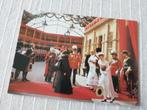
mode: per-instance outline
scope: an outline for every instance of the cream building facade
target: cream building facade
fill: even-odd
[[[108,61],[111,57],[110,53],[112,49],[113,50],[118,51],[119,46],[118,42],[119,40],[117,28],[117,20],[111,19],[100,19],[96,21],[91,23],[89,27],[85,28],[85,34],[84,32],[85,36],[83,46],[83,53],[85,54],[89,54],[91,50],[96,50],[96,48],[101,48],[102,52],[106,55],[106,59],[108,59]]]

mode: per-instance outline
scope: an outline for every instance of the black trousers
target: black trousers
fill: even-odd
[[[89,69],[90,69],[88,64],[86,67],[85,65],[86,69],[84,72],[84,77],[85,75],[86,73],[88,77]]]
[[[20,73],[20,70],[16,69],[15,74],[15,81],[17,79]]]
[[[16,68],[15,75],[15,81],[17,79],[21,71],[17,69]],[[28,72],[24,71],[21,72],[23,72],[22,75],[22,79],[26,79],[27,75]]]
[[[73,70],[73,80],[72,81],[73,85],[75,85],[76,79],[77,69],[71,69],[70,70],[70,74],[72,71]]]
[[[83,76],[85,76],[86,72],[86,68],[83,68]]]
[[[96,73],[99,78],[101,74],[100,72],[100,69],[98,68],[96,68]]]
[[[135,86],[134,87],[135,81],[135,80],[134,76],[133,71],[130,71],[128,75],[124,74],[124,79],[126,83],[127,87],[127,91],[128,91],[130,95],[133,95],[133,90]],[[126,72],[125,70],[124,73]]]
[[[27,76],[28,72],[24,71],[23,72],[22,76],[23,78],[22,77],[23,80],[27,79]]]
[[[119,81],[118,76],[112,76],[112,80],[115,92],[119,92]]]
[[[51,83],[51,80],[53,76],[54,72],[55,71],[48,71],[48,73],[46,77],[45,76],[45,81]]]

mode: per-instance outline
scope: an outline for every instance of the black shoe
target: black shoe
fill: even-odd
[[[22,79],[23,83],[25,80],[26,79]]]
[[[29,81],[26,77],[25,81]]]
[[[107,99],[105,99],[100,102],[107,102]]]
[[[111,103],[113,103],[116,99],[117,98],[113,98],[110,102]]]
[[[23,83],[25,81],[30,81],[28,79],[24,78],[22,79]]]
[[[93,87],[89,89],[93,91],[95,89]]]
[[[48,80],[45,82],[52,83],[51,80]]]
[[[76,86],[76,84],[73,84],[73,86]]]
[[[45,82],[49,81],[48,80],[46,76],[45,78]]]

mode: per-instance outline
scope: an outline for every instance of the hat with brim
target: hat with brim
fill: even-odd
[[[103,52],[99,52],[98,55],[99,56],[104,56],[104,53]]]
[[[111,53],[111,55],[117,55],[117,52],[112,50]]]
[[[127,54],[128,56],[129,52],[127,50],[123,50],[122,53],[123,54]]]

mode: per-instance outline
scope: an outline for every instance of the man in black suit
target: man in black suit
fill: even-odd
[[[96,71],[98,78],[100,75],[100,68],[98,63],[99,57],[99,52],[101,52],[101,48],[96,48],[95,52],[96,50],[96,54],[95,57],[97,58],[96,65]]]
[[[130,96],[134,95],[132,94],[135,82],[134,71],[135,73],[134,69],[135,71],[135,65],[133,60],[131,59],[128,51],[124,50],[122,53],[122,54],[124,58],[123,64],[124,78],[125,81],[127,86],[127,91],[128,91]]]
[[[85,62],[85,67],[86,71],[85,70],[83,75],[85,76],[85,73],[87,73],[87,77],[88,75],[89,69],[89,65],[88,60],[90,56],[90,54],[88,54],[84,57],[86,57],[85,60],[84,64]]]

